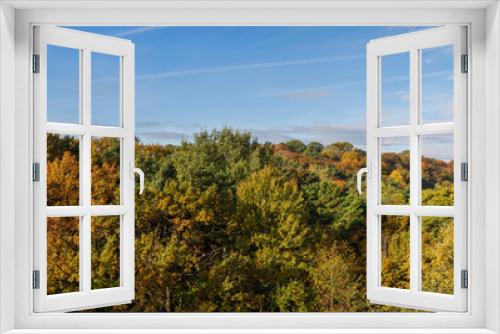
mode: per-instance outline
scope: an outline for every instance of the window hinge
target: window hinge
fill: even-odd
[[[36,182],[40,181],[40,164],[38,163],[33,163],[32,172],[32,177],[34,182]]]
[[[463,289],[467,289],[468,287],[468,270],[461,270],[461,288]]]
[[[32,61],[32,65],[33,73],[39,73],[40,71],[40,55],[34,54],[33,57]]]
[[[461,181],[468,181],[468,163],[464,162],[462,162],[461,165]]]
[[[464,73],[468,73],[468,55],[465,54],[461,56],[461,72]]]
[[[33,283],[33,289],[40,289],[40,271],[38,270],[33,270],[33,279],[32,277]]]

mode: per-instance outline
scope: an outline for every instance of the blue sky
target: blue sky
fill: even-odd
[[[361,148],[365,147],[365,92],[366,66],[365,57],[366,45],[371,39],[404,33],[418,29],[410,27],[78,27],[77,29],[129,39],[136,43],[136,133],[144,143],[178,143],[192,138],[192,134],[202,129],[220,128],[224,126],[250,131],[261,141],[280,142],[295,138],[308,142],[317,141],[327,144],[339,141],[348,141]],[[427,121],[449,120],[451,113],[450,83],[451,67],[450,57],[435,57],[450,52],[444,48],[429,51],[423,58],[423,118]],[[408,119],[408,65],[406,55],[398,55],[383,61],[383,121],[390,125],[402,123]],[[117,77],[115,61],[98,54],[93,61],[93,124],[114,125],[117,121],[117,87],[110,78]],[[52,108],[50,104],[51,93],[49,80],[49,119],[71,121],[68,117],[69,105],[76,100],[70,93],[63,96],[54,89]],[[53,75],[54,87],[66,87],[63,81],[76,80],[65,67],[70,58],[54,56],[54,65],[61,73]]]

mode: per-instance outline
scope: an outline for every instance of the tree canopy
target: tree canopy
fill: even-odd
[[[136,197],[136,298],[131,304],[109,307],[99,311],[168,312],[341,312],[396,311],[401,309],[370,304],[366,298],[366,202],[355,190],[355,172],[365,164],[365,152],[346,142],[324,145],[313,142],[306,145],[297,139],[283,144],[260,143],[248,133],[225,129],[195,133],[194,141],[175,146],[136,143],[136,165],[146,173],[145,194]],[[453,223],[448,219],[429,217],[423,226],[423,285],[426,290],[450,293],[453,287]],[[75,137],[48,135],[48,205],[79,205],[79,143]],[[48,227],[48,247],[49,293],[55,293],[78,290],[78,223],[51,218]],[[119,197],[120,172],[119,141],[108,138],[97,138],[92,141],[92,204],[115,204]],[[93,217],[92,279],[94,288],[115,287],[119,276],[119,242],[115,220]],[[403,287],[408,280],[408,224],[406,218],[384,217],[383,241],[383,285]],[[424,157],[422,201],[434,205],[453,205],[453,163]],[[404,203],[409,197],[409,152],[391,152],[383,154],[382,197],[390,203]]]

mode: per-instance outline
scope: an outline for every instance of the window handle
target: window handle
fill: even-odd
[[[133,163],[131,161],[130,166],[130,174],[131,178],[134,178],[136,173],[137,174],[139,175],[139,184],[140,182],[139,189],[139,194],[142,194],[144,190],[144,178],[145,176],[143,171],[139,168],[135,167]]]
[[[362,188],[362,175],[366,173],[368,179],[368,177],[370,177],[370,166],[368,163],[367,167],[361,168],[357,173],[357,187],[358,193],[361,195],[363,193]]]

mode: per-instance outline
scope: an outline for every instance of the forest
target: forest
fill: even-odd
[[[325,145],[316,142],[305,144],[297,139],[277,144],[261,143],[248,132],[225,129],[197,132],[192,141],[185,141],[178,145],[144,144],[136,140],[136,165],[146,173],[145,192],[135,197],[135,271],[136,281],[135,300],[130,304],[98,309],[107,312],[376,312],[406,311],[398,308],[371,304],[366,297],[366,196],[357,194],[355,174],[365,163],[365,152],[344,141]],[[49,218],[47,222],[48,294],[79,291],[79,218]],[[422,217],[422,290],[453,294],[453,218]],[[79,139],[75,137],[47,134],[47,206],[79,205]],[[401,216],[385,216],[381,218],[382,230],[382,286],[409,288],[409,218]],[[119,217],[92,217],[92,289],[119,286]],[[120,141],[112,138],[92,138],[92,205],[120,204]],[[422,205],[453,205],[453,162],[422,157]],[[409,151],[382,153],[382,204],[407,204],[409,196]]]

